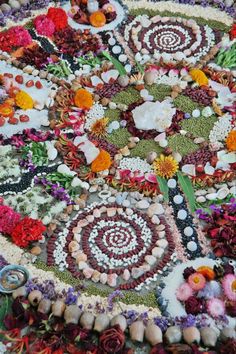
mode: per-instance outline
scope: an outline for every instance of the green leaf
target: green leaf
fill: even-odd
[[[165,201],[168,202],[169,198],[169,189],[167,184],[167,180],[159,176],[157,176],[157,179],[160,190],[163,195]]]
[[[191,212],[194,212],[196,208],[195,198],[194,191],[191,181],[187,175],[183,175],[181,172],[177,172],[178,181],[185,196],[189,204]]]
[[[10,297],[7,295],[5,295],[4,299],[0,299],[0,329],[4,330],[5,328],[4,323],[3,325],[3,321],[5,317],[8,313],[10,309],[11,304]]]
[[[105,58],[112,62],[112,63],[118,72],[119,72],[120,76],[123,76],[127,74],[125,69],[123,65],[115,58],[108,53],[109,52],[103,51],[102,54]]]

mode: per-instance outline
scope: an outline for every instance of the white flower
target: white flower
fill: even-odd
[[[218,120],[214,125],[209,135],[209,139],[211,143],[222,142],[220,141],[225,141],[226,137],[232,128],[231,120],[232,122],[232,116],[229,114],[225,114],[225,115],[219,118]]]
[[[137,129],[146,130],[150,130],[154,129],[160,132],[164,132],[171,125],[173,117],[176,112],[176,109],[172,107],[170,99],[167,99],[161,102],[157,101],[158,102],[146,102],[141,105],[137,107],[132,111],[133,115],[134,122]]]
[[[76,175],[76,172],[70,170],[68,166],[64,164],[62,164],[58,166],[57,171],[57,172],[67,175],[72,176]]]

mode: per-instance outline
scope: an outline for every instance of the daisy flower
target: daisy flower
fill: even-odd
[[[228,274],[223,278],[222,283],[222,287],[223,285],[224,292],[227,298],[232,301],[236,301],[236,276],[233,274]]]
[[[178,170],[179,166],[178,167],[178,162],[171,156],[165,156],[161,154],[159,158],[155,159],[153,163],[154,170],[158,176],[165,178],[169,178],[173,177]]]
[[[215,318],[225,315],[225,305],[223,301],[219,299],[215,298],[213,298],[207,302],[207,311],[211,316]]]
[[[191,288],[196,291],[203,289],[205,287],[206,281],[205,277],[201,274],[196,272],[192,274],[191,274],[188,279],[188,282]]]
[[[179,286],[179,287],[176,291],[176,298],[180,301],[185,301],[193,295],[193,291],[189,284],[188,283],[184,283]]]

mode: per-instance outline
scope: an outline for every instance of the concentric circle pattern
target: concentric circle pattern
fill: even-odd
[[[193,63],[197,62],[200,58],[207,54],[211,48],[215,43],[217,37],[212,29],[206,25],[207,26],[200,26],[193,20],[189,20],[178,18],[169,18],[157,16],[149,18],[145,15],[141,15],[134,18],[130,18],[122,28],[122,32],[124,39],[128,44],[128,46],[135,54],[140,52],[144,55],[153,55],[155,59],[160,60],[161,56],[164,61],[169,60],[174,60],[178,61],[183,60]]]
[[[136,287],[148,278],[153,278],[157,271],[163,267],[170,259],[171,252],[173,251],[171,238],[169,234],[169,230],[162,218],[150,218],[145,214],[129,208],[124,208],[120,207],[115,204],[97,205],[78,214],[77,218],[69,226],[64,248],[65,253],[68,254],[66,261],[70,272],[76,277],[82,276],[95,282],[99,282],[114,287],[118,286],[123,289],[131,289]],[[63,242],[55,242],[56,249],[55,254]],[[59,239],[66,238],[63,232],[59,235]],[[52,243],[56,239],[53,236]]]

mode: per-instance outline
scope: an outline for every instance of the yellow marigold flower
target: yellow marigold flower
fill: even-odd
[[[111,158],[110,154],[106,151],[105,150],[101,150],[99,154],[96,159],[92,162],[91,167],[92,172],[100,172],[109,169],[111,165]]]
[[[231,130],[228,135],[226,139],[227,150],[228,149],[230,151],[236,151],[236,130]]]
[[[16,105],[20,108],[24,110],[31,109],[33,108],[34,104],[34,102],[30,95],[24,91],[21,90],[16,93],[15,100]]]
[[[159,158],[155,159],[153,163],[154,170],[157,175],[164,178],[170,178],[175,175],[175,174],[178,170],[179,167],[177,161],[171,156],[165,156],[161,154]]]
[[[106,131],[107,124],[109,120],[108,118],[102,118],[97,120],[92,124],[90,131],[91,129],[91,131],[92,134],[98,137],[103,137],[105,136],[107,132]]]
[[[199,86],[203,86],[208,85],[208,79],[204,72],[202,70],[198,69],[191,69],[189,73],[192,78]]]

